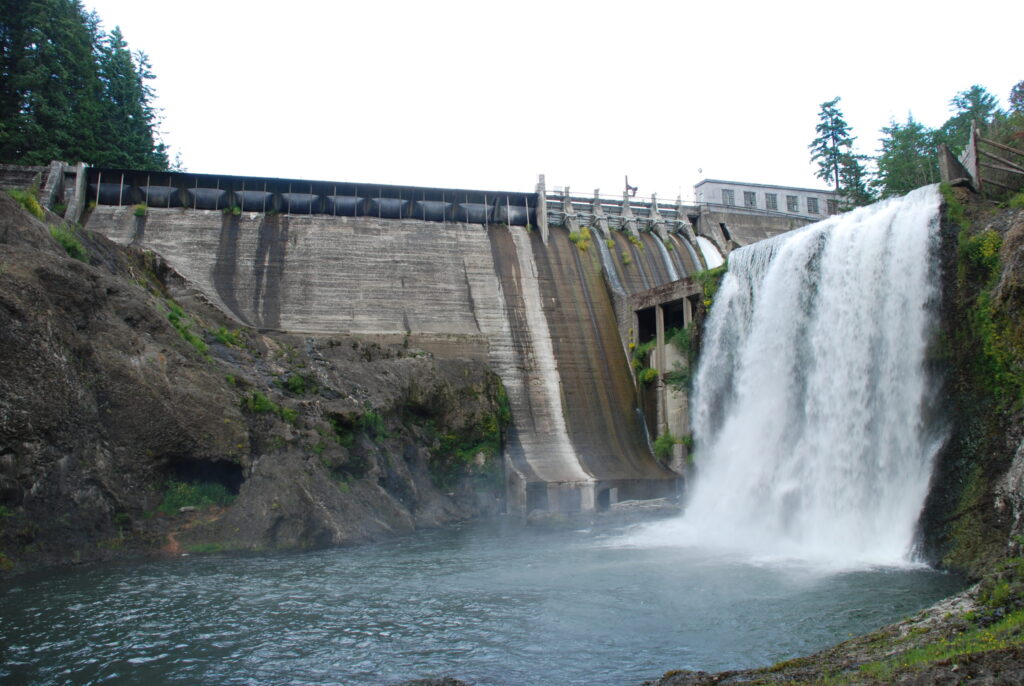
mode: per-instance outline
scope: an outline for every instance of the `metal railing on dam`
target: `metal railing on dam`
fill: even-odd
[[[536,224],[537,194],[530,193],[437,188],[188,173],[184,172],[157,172],[94,168],[87,168],[87,200],[100,205],[125,205],[144,204],[150,207],[294,214],[318,214],[336,216],[360,216],[387,219],[412,219],[426,221],[527,226]]]
[[[551,226],[594,226],[604,222],[608,228],[628,231],[654,230],[660,226],[669,231],[684,232],[695,223],[699,212],[697,206],[685,204],[678,198],[674,204],[661,204],[655,195],[648,198],[625,195],[618,197],[602,196],[596,192],[592,197],[572,195],[568,188],[545,192],[547,220]]]

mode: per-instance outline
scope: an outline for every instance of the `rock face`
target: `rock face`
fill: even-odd
[[[79,231],[91,264],[71,259],[40,223],[4,194],[0,195],[0,569],[19,572],[40,565],[110,558],[154,549],[303,548],[363,541],[494,511],[504,485],[498,456],[508,412],[501,381],[480,361],[436,359],[424,351],[345,338],[256,334],[225,318],[158,258]],[[218,507],[204,493],[221,494]]]
[[[943,339],[932,360],[944,371],[944,387],[936,392],[945,396],[952,432],[938,458],[932,487],[922,518],[924,552],[932,562],[978,576],[1007,554],[1020,555],[1024,523],[1024,345],[1024,210],[994,212],[959,188],[947,193],[946,245],[944,249]]]

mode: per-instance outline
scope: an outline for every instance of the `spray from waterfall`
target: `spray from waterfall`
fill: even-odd
[[[706,327],[691,406],[698,472],[685,513],[670,534],[680,543],[722,547],[758,557],[805,559],[837,566],[910,563],[917,521],[926,495],[933,458],[946,435],[925,421],[931,393],[924,365],[937,302],[937,259],[939,194],[933,186],[734,251]]]

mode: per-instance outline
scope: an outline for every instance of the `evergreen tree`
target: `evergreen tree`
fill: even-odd
[[[1013,86],[1009,96],[1010,112],[1019,116],[1024,116],[1024,79]]]
[[[840,96],[822,104],[816,129],[818,136],[807,146],[811,152],[811,161],[818,164],[817,177],[832,185],[843,200],[844,205],[853,207],[865,204],[871,201],[871,195],[866,183],[866,172],[863,165],[864,156],[856,154],[853,150],[854,138],[838,106]]]
[[[41,164],[59,158],[84,159],[95,147],[95,130],[100,120],[98,83],[93,53],[97,25],[76,0],[3,0],[0,9],[2,16],[3,83],[0,87],[0,114],[5,124],[0,136],[0,159],[31,164]]]
[[[864,162],[868,159],[866,156],[848,152],[841,157],[840,164],[841,205],[846,209],[870,204],[874,199],[868,183],[868,175],[864,167]]]
[[[843,156],[851,151],[853,142],[849,129],[838,106],[839,96],[820,105],[819,120],[816,130],[818,136],[808,146],[812,153],[811,160],[818,164],[817,177],[833,185],[838,192],[841,181],[840,174]]]
[[[884,137],[880,140],[882,147],[876,162],[877,174],[871,185],[882,198],[903,195],[916,188],[940,181],[936,150],[937,144],[935,131],[926,127],[909,116],[904,125],[891,120],[890,126],[881,128]]]
[[[938,142],[945,142],[952,152],[958,155],[966,146],[969,140],[972,122],[976,121],[980,127],[985,127],[1004,114],[999,107],[997,98],[980,85],[973,85],[970,89],[957,93],[950,102],[950,106],[955,110],[954,116],[947,120],[939,130],[936,137]]]
[[[146,82],[153,78],[147,56],[141,52],[131,54],[118,26],[109,35],[101,44],[98,60],[100,81],[102,86],[104,116],[102,130],[104,145],[94,163],[100,166],[151,169],[166,169],[169,165],[165,146],[155,140],[154,133],[157,123],[157,114],[151,103],[154,94]]]
[[[143,53],[131,56],[118,29],[108,38],[100,31],[97,15],[85,11],[80,0],[0,0],[0,161],[27,164],[44,164],[50,160],[83,161],[95,164],[164,169],[168,166],[166,152],[156,136],[156,114],[151,105],[152,91],[146,82],[153,77]]]

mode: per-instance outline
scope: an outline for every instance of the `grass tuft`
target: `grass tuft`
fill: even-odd
[[[194,483],[172,480],[167,483],[164,498],[157,510],[166,514],[176,514],[181,507],[195,507],[200,508],[212,506],[228,506],[237,498],[224,485],[214,482],[198,482]]]
[[[87,264],[89,261],[87,251],[73,229],[66,226],[54,225],[49,227],[50,235],[61,244],[68,256]]]
[[[28,190],[7,190],[8,194],[14,199],[27,211],[39,220],[45,220],[45,213],[42,207],[39,203],[34,193]]]

